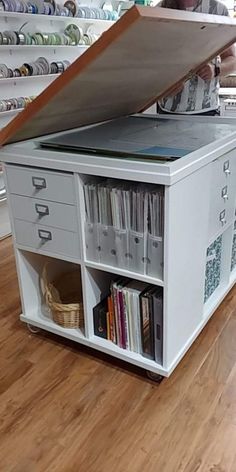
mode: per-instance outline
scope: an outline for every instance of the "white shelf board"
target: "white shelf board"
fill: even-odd
[[[223,97],[224,96],[229,96],[234,95],[235,97],[236,93],[236,87],[227,87],[229,88],[225,87],[226,88],[222,87],[219,91],[219,95]]]
[[[0,118],[3,117],[8,117],[13,116],[18,113],[22,111],[25,108],[20,108],[18,109],[10,110],[8,111],[0,112]]]
[[[94,335],[89,341],[94,344],[94,347],[101,347],[105,353],[115,355],[121,359],[127,361],[127,357],[132,363],[139,362],[139,366],[141,363],[145,369],[149,369],[153,371],[158,373],[163,374],[163,370],[167,375],[167,371],[163,367],[163,366],[157,363],[153,360],[151,360],[135,352],[123,349],[118,346],[111,341],[104,339]]]
[[[62,254],[52,253],[51,251],[47,251],[38,249],[38,250],[32,247],[31,247],[24,245],[18,244],[16,241],[15,243],[15,247],[20,250],[26,251],[37,254],[41,254],[41,255],[50,257],[52,258],[61,260],[75,263],[76,264],[81,265],[81,260],[68,256],[66,256]]]
[[[154,361],[148,359],[139,354],[129,351],[120,348],[111,342],[95,336],[89,339],[85,337],[79,329],[66,329],[61,327],[50,320],[46,320],[44,317],[40,318],[40,316],[27,316],[22,314],[20,317],[21,321],[32,325],[45,330],[52,333],[63,337],[82,344],[118,358],[124,361],[135,365],[139,367],[159,374],[164,376],[168,376],[168,371]]]
[[[74,17],[56,16],[52,15],[36,14],[24,13],[14,12],[0,11],[0,19],[5,17],[8,23],[10,19],[18,19],[24,21],[39,21],[48,22],[46,21],[52,22],[75,23],[87,25],[90,24],[94,25],[105,26],[109,27],[115,23],[115,21],[108,20],[92,19]]]
[[[107,272],[112,273],[137,280],[143,281],[151,284],[159,286],[164,287],[164,280],[160,279],[143,274],[142,274],[135,272],[128,271],[128,270],[99,263],[88,261],[86,259],[85,263],[86,267],[96,269]]]
[[[46,49],[58,49],[72,50],[80,49],[85,50],[90,46],[80,45],[75,46],[67,45],[0,45],[0,50],[7,50],[5,51],[18,50],[16,51],[30,49],[32,50],[37,49],[41,49],[45,50]]]
[[[37,316],[27,317],[23,315],[20,316],[21,320],[46,330],[55,334],[58,334],[62,336],[76,341],[86,339],[84,335],[80,329],[71,328],[73,329],[64,328],[59,325],[58,325],[51,320],[39,315]]]
[[[59,74],[52,74],[40,75],[26,76],[20,77],[16,77],[0,78],[0,85],[3,84],[8,83],[10,84],[14,82],[23,82],[25,81],[41,79],[52,78],[52,79],[57,77],[61,74],[57,73]]]

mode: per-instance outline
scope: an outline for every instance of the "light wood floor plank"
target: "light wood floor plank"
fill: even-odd
[[[148,380],[138,369],[125,366],[121,363],[83,347],[42,332],[32,335],[18,319],[21,310],[11,238],[0,241],[0,472],[7,472],[236,472],[236,313],[236,289],[232,290],[169,379],[158,385]]]

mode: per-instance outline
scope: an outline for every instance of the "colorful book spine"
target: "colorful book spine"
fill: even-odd
[[[105,299],[100,302],[93,310],[94,331],[94,335],[107,339],[107,299]]]
[[[108,306],[109,318],[110,336],[110,340],[115,343],[116,341],[115,327],[114,312],[113,300],[111,294],[108,298]]]
[[[94,334],[115,343],[120,347],[135,352],[140,353],[145,357],[152,359],[161,364],[163,360],[163,291],[161,287],[147,286],[144,282],[127,281],[127,279],[122,279],[112,284],[110,290],[110,295],[99,303],[93,310],[94,326]]]
[[[153,308],[154,322],[155,354],[155,361],[161,364],[162,364],[163,360],[163,293],[162,289],[157,289],[153,295]]]
[[[115,318],[116,333],[117,337],[116,342],[119,347],[122,347],[122,333],[121,329],[120,310],[119,303],[118,290],[116,284],[113,284],[112,287],[112,292],[114,308]]]
[[[155,359],[154,350],[154,334],[153,317],[152,294],[150,290],[141,293],[140,298],[141,320],[142,345],[142,353],[144,357],[151,359]]]
[[[108,340],[112,339],[110,337],[110,315],[108,310],[106,314],[107,330],[107,340]]]

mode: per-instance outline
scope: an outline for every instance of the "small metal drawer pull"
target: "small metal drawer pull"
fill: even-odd
[[[39,204],[35,204],[35,209],[39,216],[44,216],[49,215],[49,207],[46,205]]]
[[[42,189],[46,188],[46,179],[44,178],[36,177],[32,177],[32,182],[33,186],[37,189]]]
[[[222,224],[222,227],[225,223],[226,225],[225,211],[226,210],[224,210],[220,212],[219,218]]]
[[[229,161],[228,159],[225,163],[224,161],[223,169],[226,175],[230,175],[231,173],[229,166]]]
[[[44,241],[51,241],[52,239],[52,233],[50,231],[40,230],[39,228],[38,233],[38,234],[41,240],[42,239]]]
[[[228,189],[227,186],[223,187],[222,190],[221,195],[224,200],[228,200],[228,192],[227,194]]]

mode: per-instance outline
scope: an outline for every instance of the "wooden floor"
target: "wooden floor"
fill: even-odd
[[[86,349],[42,333],[33,336],[18,319],[20,312],[20,303],[11,240],[0,241],[0,472],[193,472],[236,472],[236,288],[231,292],[170,378],[157,385],[148,380],[135,370],[129,370],[122,365],[113,363],[107,358]]]

